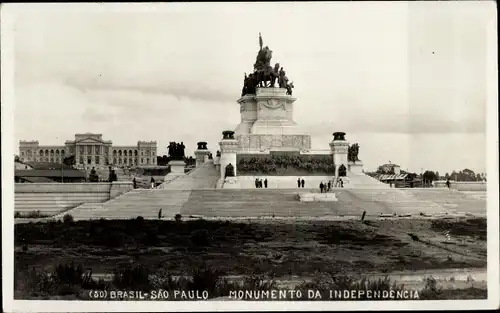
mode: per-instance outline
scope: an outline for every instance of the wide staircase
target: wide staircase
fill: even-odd
[[[158,188],[152,189],[136,189],[104,203],[84,204],[66,212],[72,215],[75,220],[82,220],[106,218],[109,219],[125,219],[134,218],[138,216],[149,219],[158,217],[159,210],[162,209],[162,215],[168,218],[173,218],[175,214],[180,213],[184,203],[188,201],[190,194],[193,189],[206,188],[214,188],[218,178],[218,174],[213,164],[203,164],[188,174],[190,175],[182,176],[166,184],[162,184]],[[60,214],[55,218],[60,218],[65,214]]]
[[[374,189],[389,189],[390,187],[389,185],[382,182],[381,182],[375,178],[369,176],[363,173],[349,173],[349,188],[353,188]]]
[[[212,217],[252,217],[323,217],[345,215],[358,215],[368,208],[378,211],[383,211],[385,208],[376,204],[367,204],[353,196],[349,191],[339,189],[334,191],[339,201],[337,202],[300,202],[297,195],[304,192],[309,193],[319,191],[310,189],[295,189],[248,189],[242,190],[228,189],[206,190],[193,190],[190,195],[189,200],[185,202],[182,208],[181,214],[187,216],[191,215],[195,216]]]
[[[171,181],[161,184],[157,189],[180,190],[190,190],[194,189],[215,188],[219,176],[212,159],[211,162],[204,164],[197,168],[193,170],[186,175],[175,178]]]

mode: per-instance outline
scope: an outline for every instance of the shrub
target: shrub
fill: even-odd
[[[82,284],[83,269],[81,265],[76,265],[72,262],[64,265],[58,265],[55,270],[54,275],[55,279],[60,283],[65,284]]]
[[[270,290],[275,289],[277,288],[276,281],[264,275],[251,274],[244,277],[242,289],[247,290]]]
[[[65,214],[63,218],[64,225],[65,224],[69,224],[73,223],[74,220],[72,215],[70,214]]]
[[[175,218],[175,221],[180,222],[182,219],[182,215],[178,213],[179,214],[176,214],[174,218]]]
[[[209,245],[209,234],[207,230],[205,229],[197,229],[193,231],[192,230],[190,237],[191,242],[195,245],[198,246],[205,246]]]
[[[113,279],[113,283],[114,287],[121,289],[140,290],[150,290],[151,286],[149,278],[150,271],[146,268],[140,265],[138,266],[132,266],[125,269],[119,270],[115,270]]]
[[[207,268],[202,268],[194,271],[192,277],[192,281],[188,289],[202,291],[206,290],[210,294],[216,294],[218,284],[221,276],[221,272]]]

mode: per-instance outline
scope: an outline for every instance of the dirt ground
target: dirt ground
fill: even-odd
[[[425,269],[486,268],[486,219],[465,219],[442,220],[406,219],[372,221],[365,223],[359,221],[283,222],[276,223],[250,222],[243,223],[203,221],[192,221],[186,222],[138,220],[108,221],[104,220],[75,222],[66,224],[58,222],[15,225],[15,271],[31,268],[52,270],[55,265],[73,261],[93,270],[94,273],[112,273],[115,269],[128,266],[132,263],[147,266],[151,271],[164,270],[176,275],[185,275],[195,268],[201,266],[216,268],[227,275],[245,275],[249,273],[260,273],[279,277],[287,275],[307,276],[319,272],[358,273],[389,273],[395,271],[409,271]]]

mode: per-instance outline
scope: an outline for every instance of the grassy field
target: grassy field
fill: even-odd
[[[370,221],[363,223],[359,221],[289,222],[249,222],[243,223],[207,221],[202,220],[185,222],[132,219],[111,221],[106,220],[71,222],[32,223],[15,225],[15,272],[20,275],[33,269],[39,272],[54,270],[54,265],[75,262],[85,269],[91,268],[94,273],[109,273],[139,266],[146,268],[151,273],[168,273],[172,275],[190,275],[201,268],[215,269],[221,275],[264,275],[273,279],[293,275],[301,277],[312,276],[322,273],[353,275],[366,275],[374,273],[390,273],[394,271],[411,271],[423,269],[486,268],[486,219],[425,220],[409,219]]]

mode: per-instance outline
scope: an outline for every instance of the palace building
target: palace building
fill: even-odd
[[[19,146],[19,157],[20,161],[29,162],[52,162],[61,163],[68,156],[75,156],[76,167],[94,167],[99,168],[111,165],[119,167],[156,165],[157,149],[157,145],[156,141],[139,141],[135,146],[113,146],[111,140],[102,140],[102,134],[84,133],[86,134],[75,134],[75,139],[66,141],[64,145],[56,146],[41,146],[38,141],[20,141]]]

